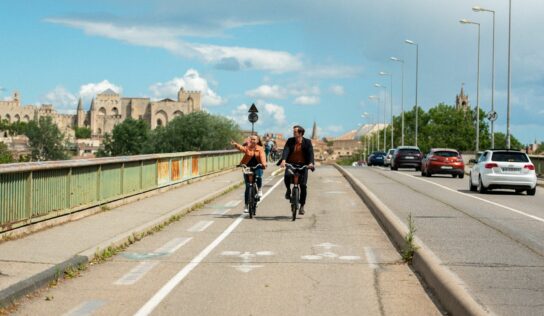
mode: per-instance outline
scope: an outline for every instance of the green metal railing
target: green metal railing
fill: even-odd
[[[20,163],[0,165],[0,233],[22,226],[71,213],[151,190],[175,184],[206,175],[235,167],[243,155],[237,151],[230,150],[226,151],[190,152],[181,153],[129,156],[80,160]]]

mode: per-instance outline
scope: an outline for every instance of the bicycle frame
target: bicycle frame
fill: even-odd
[[[253,167],[249,167],[243,164],[238,165],[244,169],[242,169],[244,176],[247,176],[249,186],[248,207],[249,218],[253,218],[256,212],[257,204],[259,199],[257,196],[258,190],[255,177],[255,170],[262,167],[260,163]]]
[[[290,198],[291,205],[292,217],[292,221],[296,221],[296,215],[300,207],[300,188],[299,179],[301,174],[303,170],[308,167],[305,165],[299,167],[288,163],[286,163],[286,172],[292,175],[291,178],[290,186],[293,185],[293,187],[291,190],[291,200]]]

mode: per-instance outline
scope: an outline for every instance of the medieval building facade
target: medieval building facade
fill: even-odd
[[[38,119],[43,116],[49,116],[64,134],[71,135],[76,128],[85,127],[90,129],[92,137],[101,137],[106,133],[111,133],[115,125],[129,118],[146,121],[151,129],[165,125],[178,116],[202,110],[200,91],[185,91],[182,86],[178,92],[178,100],[165,99],[153,102],[150,98],[140,98],[122,97],[117,93],[110,89],[98,94],[93,99],[89,110],[85,112],[81,98],[78,103],[75,115],[57,113],[52,104],[37,106],[29,105],[21,106],[20,96],[16,91],[10,101],[0,101],[0,120],[6,120],[11,123],[20,121],[25,122]]]

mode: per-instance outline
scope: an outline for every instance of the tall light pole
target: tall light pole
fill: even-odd
[[[379,148],[380,141],[379,130],[379,116],[380,100],[379,96],[372,95],[368,97],[370,98],[369,99],[376,101],[377,101],[377,109],[376,118],[377,136],[377,144],[376,149],[378,152]]]
[[[494,122],[496,118],[496,113],[494,109],[494,96],[495,84],[494,80],[495,76],[494,74],[495,68],[495,11],[493,10],[483,8],[478,6],[475,6],[471,9],[475,12],[488,12],[492,13],[493,18],[492,45],[492,82],[491,105],[491,113],[490,117],[491,127],[491,147],[493,148],[495,147],[494,136]]]
[[[390,57],[390,60],[399,62],[402,64],[401,87],[401,145],[404,146],[404,114],[403,103],[404,95],[403,97],[404,83],[404,60],[400,59],[396,57]]]
[[[405,39],[405,43],[416,46],[416,78],[415,99],[415,112],[416,110],[415,117],[415,146],[418,146],[418,111],[419,113],[418,104],[418,62],[419,58],[418,49],[418,43],[415,42],[407,39],[406,41]]]
[[[386,149],[386,127],[385,129],[386,121],[386,101],[387,91],[387,87],[377,83],[375,83],[374,86],[379,88],[383,88],[384,96],[384,114],[383,121],[384,125],[383,132],[383,150],[385,153]]]
[[[459,23],[466,24],[470,24],[477,25],[478,29],[478,52],[477,61],[478,59],[477,66],[477,99],[476,122],[476,142],[475,147],[476,153],[475,153],[477,156],[479,149],[479,133],[480,125],[479,112],[480,108],[479,104],[480,100],[479,95],[480,70],[480,23],[475,22],[467,20],[468,19],[462,19]]]
[[[366,162],[366,157],[368,157],[370,150],[369,142],[368,139],[369,139],[367,133],[368,135],[368,130],[366,134],[365,132],[365,155],[364,159]],[[367,120],[367,122],[371,121],[370,115],[371,116],[368,112],[364,112],[361,116],[363,119]]]
[[[379,75],[384,76],[389,76],[390,78],[390,114],[391,118],[390,120],[391,124],[390,147],[394,149],[394,133],[393,114],[393,101],[392,103],[393,98],[392,94],[393,86],[393,77],[392,73],[387,73],[383,71],[379,73]]]
[[[508,82],[507,87],[508,85],[507,94],[507,119],[506,142],[506,148],[509,149],[511,145],[510,140],[510,107],[511,85],[511,4],[512,4],[511,0],[509,0],[509,20],[508,43]]]

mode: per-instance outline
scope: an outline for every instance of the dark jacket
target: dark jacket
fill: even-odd
[[[310,139],[304,138],[303,137],[301,147],[304,157],[306,166],[311,163],[314,164],[314,156],[313,147]],[[278,162],[277,165],[280,165],[282,160],[289,162],[287,159],[294,150],[296,140],[293,136],[287,140],[287,141],[284,147],[282,157]]]

